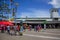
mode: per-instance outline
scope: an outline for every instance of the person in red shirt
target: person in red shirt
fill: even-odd
[[[18,34],[21,32],[19,32],[20,30],[20,25],[18,25],[16,29]]]

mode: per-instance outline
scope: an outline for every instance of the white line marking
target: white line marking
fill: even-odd
[[[56,35],[60,35],[60,34],[51,33],[45,32],[41,34],[47,34]]]
[[[55,39],[60,39],[60,38],[57,37],[45,36],[34,35],[30,34],[24,34],[22,35],[34,37],[44,38]]]
[[[40,33],[45,34],[56,35],[60,35],[60,34],[54,33],[42,32],[37,32]],[[34,33],[36,33],[35,31]]]

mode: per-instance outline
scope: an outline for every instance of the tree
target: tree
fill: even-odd
[[[3,14],[5,14],[5,15],[10,13],[9,5],[10,4],[6,3],[7,0],[5,0],[5,1],[4,3],[4,0],[1,0],[0,5],[0,11],[2,12],[2,18],[9,18],[7,16],[9,15],[5,16]]]

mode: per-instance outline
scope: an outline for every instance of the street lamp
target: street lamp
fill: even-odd
[[[17,25],[16,22],[16,16],[18,4],[19,3],[15,3],[15,16],[14,14],[15,18],[14,16],[15,21],[15,25]]]

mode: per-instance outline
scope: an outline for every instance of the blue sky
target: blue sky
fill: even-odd
[[[60,0],[13,0],[15,1],[19,3],[19,4],[16,16],[18,17],[16,18],[25,17],[27,16],[28,17],[50,17],[50,11],[49,10],[54,7],[55,8],[60,8]]]
[[[17,0],[19,3],[17,15],[19,15],[16,17],[27,17],[25,16],[30,17],[50,17],[50,15],[49,10],[52,6],[47,3],[51,0]]]

